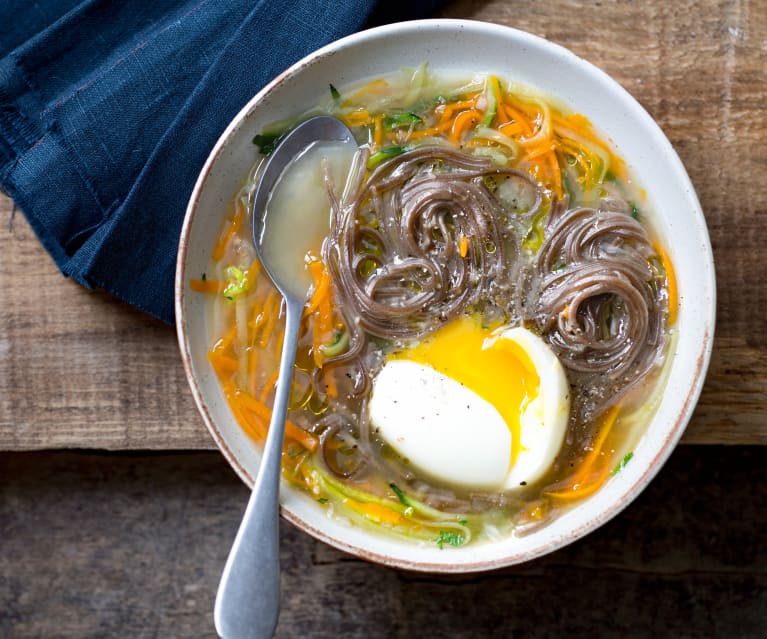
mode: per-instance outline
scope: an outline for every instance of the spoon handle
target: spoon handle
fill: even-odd
[[[214,621],[217,632],[222,639],[258,639],[272,637],[276,628],[280,605],[279,522],[279,494],[281,459],[287,411],[291,388],[303,303],[286,296],[286,325],[273,410],[263,454],[254,486],[242,521],[226,563],[217,593],[214,611]]]

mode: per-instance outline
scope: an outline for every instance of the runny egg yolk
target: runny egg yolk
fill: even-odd
[[[511,432],[511,464],[516,463],[521,447],[521,432],[520,417],[529,403],[539,396],[540,388],[540,378],[535,366],[526,351],[515,341],[497,338],[492,329],[483,328],[475,318],[464,318],[452,322],[425,338],[416,347],[398,352],[389,359],[403,359],[426,365],[460,383],[496,408]]]

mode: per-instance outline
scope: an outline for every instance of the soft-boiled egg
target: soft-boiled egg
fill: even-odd
[[[436,481],[469,489],[513,489],[538,481],[552,465],[565,437],[570,408],[568,383],[561,363],[542,339],[523,327],[490,330],[482,328],[475,319],[465,318],[451,323],[424,339],[415,347],[397,352],[389,358],[373,381],[373,390],[370,402],[370,418],[379,436],[413,467]]]

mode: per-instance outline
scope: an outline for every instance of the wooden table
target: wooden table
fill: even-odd
[[[682,158],[702,202],[713,245],[718,276],[718,318],[715,347],[705,389],[683,441],[688,443],[767,444],[767,250],[763,247],[767,236],[767,117],[767,3],[664,1],[605,3],[600,6],[565,1],[499,0],[488,2],[451,2],[441,16],[479,19],[517,27],[563,45],[603,69],[631,92],[659,123]],[[182,371],[174,330],[103,294],[88,292],[60,275],[21,214],[6,197],[0,202],[0,451],[68,447],[114,449],[201,449],[214,447],[195,408]]]

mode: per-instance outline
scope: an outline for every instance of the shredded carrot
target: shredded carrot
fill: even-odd
[[[587,177],[591,171],[591,168],[586,159],[583,148],[572,140],[568,138],[562,138],[560,141],[560,154],[564,156],[565,153],[574,158],[580,169],[582,176],[578,178],[578,181],[585,184]]]
[[[190,279],[189,283],[190,289],[196,292],[215,294],[223,291],[225,287],[225,283],[214,280]]]
[[[455,112],[474,108],[482,92],[478,92],[463,100],[438,106],[435,110],[435,113],[439,113],[441,124],[449,120],[452,120]]]
[[[310,272],[314,280],[314,292],[304,313],[314,313],[312,354],[316,366],[321,368],[323,361],[321,346],[329,340],[332,334],[332,309],[329,270],[320,262],[316,261],[309,264]]]
[[[267,398],[270,393],[274,388],[279,374],[279,369],[276,369],[267,381],[263,388],[261,393],[260,400],[263,403],[265,403]]]
[[[545,491],[548,496],[558,499],[569,501],[590,495],[600,488],[606,479],[610,470],[610,457],[602,453],[602,447],[615,422],[620,409],[618,404],[609,409],[605,417],[599,433],[592,449],[581,463],[577,472],[569,478]]]
[[[572,139],[573,135],[577,136],[601,150],[607,156],[610,172],[620,181],[625,181],[627,177],[625,164],[601,138],[597,136],[590,121],[584,116],[580,114],[560,115],[554,112],[551,115],[554,132],[563,144],[568,144],[579,153],[584,155],[593,163],[593,152],[577,141]]]
[[[467,238],[462,234],[459,240],[459,252],[461,257],[466,257],[468,251],[469,243]]]
[[[264,305],[264,309],[263,313],[265,317],[263,328],[259,342],[260,348],[265,348],[268,343],[279,315],[281,303],[281,299],[279,295],[276,291],[271,291]]]
[[[226,373],[232,373],[237,371],[239,367],[239,363],[237,359],[220,354],[214,351],[208,351],[208,359],[219,377],[222,377]]]
[[[499,126],[498,130],[505,135],[512,138],[517,138],[521,135],[526,132],[527,128],[525,127],[519,122],[515,120],[513,120]]]
[[[510,124],[513,119],[508,110],[502,99],[499,99],[496,106],[497,112],[496,116],[498,124],[498,129],[501,130],[501,127]]]
[[[316,365],[321,368],[323,364],[323,356],[320,346],[328,341],[332,333],[332,314],[329,297],[325,297],[321,302],[317,311],[316,322],[314,329],[314,342],[313,357]]]
[[[562,173],[556,154],[552,151],[546,156],[546,161],[548,165],[549,181],[549,185],[556,195],[560,198],[563,196]]]
[[[368,111],[364,109],[358,109],[358,110],[350,112],[338,117],[348,126],[351,127],[368,126],[371,122],[371,117]]]
[[[247,434],[253,439],[257,441],[263,441],[267,438],[268,429],[260,419],[251,412],[245,410],[238,404],[236,400],[232,399],[230,405],[238,421],[244,428]]]
[[[244,207],[238,199],[235,205],[235,213],[221,234],[211,254],[212,259],[217,262],[223,258],[230,240],[238,233],[244,216]]]
[[[470,109],[459,113],[453,122],[450,133],[451,140],[455,143],[460,143],[466,131],[479,121],[481,117],[481,112],[475,109]]]
[[[379,114],[374,119],[374,133],[373,140],[375,149],[379,149],[381,147],[383,140],[383,122],[384,116]]]
[[[344,500],[344,505],[377,523],[385,522],[391,525],[397,525],[403,521],[402,515],[382,505],[373,503],[364,503],[348,498]]]
[[[316,471],[308,467],[304,463],[297,468],[303,478],[305,484],[309,491],[315,494],[319,494],[319,486]]]
[[[523,113],[510,99],[508,95],[503,102],[503,108],[505,109],[506,115],[520,127],[525,135],[529,135],[534,130],[535,126],[524,112]],[[506,133],[506,131],[502,129],[502,132]]]
[[[659,242],[653,243],[656,251],[661,259],[666,275],[667,284],[668,306],[668,317],[669,325],[673,326],[676,321],[678,313],[678,299],[677,284],[674,267],[667,253]]]
[[[342,103],[342,106],[347,107],[357,102],[361,99],[371,94],[374,95],[383,95],[388,90],[389,84],[384,78],[379,78],[369,82],[363,86]]]
[[[250,265],[244,274],[244,289],[252,291],[255,283],[261,270],[261,264],[258,258],[254,258]]]
[[[257,441],[262,441],[266,438],[267,430],[263,423],[253,415],[246,412],[238,401],[237,391],[233,383],[229,382],[223,385],[223,393],[237,422],[241,426],[248,436]]]
[[[301,472],[309,455],[307,451],[302,452],[293,450],[293,446],[286,446],[283,451],[282,460],[282,465],[283,477],[293,484],[299,486],[303,486],[303,473]]]
[[[410,139],[416,139],[424,137],[430,137],[438,135],[451,128],[453,121],[451,120],[447,120],[432,127],[424,129],[413,131],[409,134]]]
[[[258,377],[257,372],[257,366],[258,360],[257,351],[252,345],[248,350],[247,373],[248,383],[248,387],[251,394],[255,394],[257,381]]]
[[[551,140],[545,140],[544,142],[537,146],[529,148],[525,150],[525,158],[531,160],[536,159],[543,156],[553,152],[555,148],[555,146]]]
[[[318,307],[322,299],[329,294],[331,281],[330,274],[323,266],[322,262],[318,261],[314,261],[309,264],[309,269],[314,281],[314,291],[305,309],[305,314],[309,314],[315,311]]]
[[[589,120],[581,114],[572,114],[563,116],[553,112],[551,114],[553,128],[557,134],[564,138],[569,138],[568,133],[574,133],[581,138],[603,150],[606,154],[612,152],[604,143],[593,131],[593,126]]]
[[[232,326],[223,337],[219,339],[213,347],[213,351],[217,353],[222,353],[228,349],[232,345],[234,338],[236,334],[236,326]]]
[[[236,398],[242,406],[252,412],[259,418],[268,423],[271,419],[272,412],[270,408],[251,395],[239,390],[236,394]],[[306,449],[312,451],[316,450],[319,442],[315,436],[300,428],[287,419],[286,421],[285,432],[286,436],[302,445]]]

